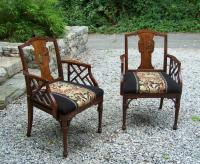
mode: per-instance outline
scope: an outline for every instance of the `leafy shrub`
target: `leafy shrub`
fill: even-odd
[[[60,7],[56,6],[57,2],[56,0],[4,0],[0,0],[0,16],[1,14],[0,23],[0,40],[19,41],[17,42],[22,41],[23,42],[28,39],[35,35],[44,36],[42,35],[53,36],[61,36],[64,31],[64,20],[62,16],[62,10]]]

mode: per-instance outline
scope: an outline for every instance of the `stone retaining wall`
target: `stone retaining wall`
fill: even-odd
[[[22,70],[22,66],[21,61],[19,57],[0,57],[0,85],[9,78],[10,78],[14,75]]]
[[[88,39],[88,27],[84,26],[67,26],[66,28],[66,32],[63,38],[62,39],[58,39],[58,43],[62,57],[66,59],[67,58],[79,58],[79,56],[85,55],[85,54],[87,51],[87,46],[86,46]],[[12,57],[16,57],[19,56],[18,45],[23,44],[21,43],[14,43],[4,42],[0,42],[0,56]],[[25,56],[27,60],[30,65],[29,66],[34,68],[35,66],[33,61],[34,61],[33,49],[30,47],[29,47],[25,49]],[[48,47],[50,51],[51,54],[54,54],[54,49],[50,46],[52,45],[48,45]]]
[[[60,42],[59,42],[62,47],[62,54],[66,57],[74,57],[76,58],[83,55],[87,52],[87,46],[86,46],[88,39],[88,27],[84,26],[78,27],[80,26],[74,26],[72,27],[67,27],[66,30],[70,31],[64,36],[63,43],[61,43],[62,41],[61,39]]]

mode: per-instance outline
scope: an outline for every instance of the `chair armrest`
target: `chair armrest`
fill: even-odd
[[[167,54],[166,56],[167,58],[167,63],[169,60],[169,63],[170,64],[166,65],[166,73],[174,80],[180,85],[182,91],[182,83],[181,68],[181,63],[175,56]]]
[[[128,55],[124,54],[120,56],[121,64],[121,74],[125,74],[126,70],[126,66],[124,65],[126,65],[125,61],[127,56]]]
[[[49,81],[39,76],[31,74],[25,71],[23,71],[24,76],[31,79],[35,79],[39,81],[41,81],[45,83],[49,83]]]
[[[168,59],[169,58],[173,60],[175,62],[181,65],[181,63],[175,56],[168,54],[166,55]]]
[[[68,81],[70,82],[74,82],[80,84],[93,86],[97,86],[98,88],[98,84],[93,75],[91,69],[91,65],[89,64],[83,63],[76,60],[61,60],[62,64],[68,64],[67,70],[68,72]]]
[[[127,56],[125,55],[127,54],[124,54],[120,56],[121,64],[121,70],[120,83],[120,93],[122,96],[122,90],[124,81],[123,78],[126,71],[126,62],[125,61]]]
[[[60,62],[74,65],[77,65],[89,68],[90,67],[91,69],[91,65],[89,64],[83,63],[77,60],[63,60]]]
[[[23,73],[25,77],[26,81],[27,89],[27,93],[28,99],[30,99],[34,101],[35,102],[52,109],[52,113],[53,117],[57,118],[57,105],[56,101],[53,96],[50,89],[49,84],[50,82],[47,80],[35,75],[29,73],[24,71]]]

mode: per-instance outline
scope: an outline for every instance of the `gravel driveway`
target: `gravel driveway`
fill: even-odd
[[[80,164],[85,163],[146,163],[182,163],[195,164],[200,163],[200,121],[195,121],[192,116],[200,116],[200,72],[200,49],[179,49],[169,49],[169,54],[174,54],[179,58],[182,63],[183,87],[183,93],[181,103],[181,110],[179,120],[179,128],[175,132],[172,128],[174,117],[174,110],[172,100],[165,100],[163,110],[158,110],[159,104],[159,99],[139,99],[132,102],[128,111],[127,128],[126,132],[121,130],[122,108],[121,96],[119,94],[120,68],[120,63],[119,56],[123,53],[123,49],[97,50],[92,50],[85,60],[89,63],[93,63],[93,69],[94,75],[102,88],[105,90],[104,112],[103,119],[103,130],[102,134],[96,133],[97,127],[97,112],[95,106],[78,115],[73,120],[70,127],[68,136],[69,140],[69,153],[68,158],[63,159],[62,154],[63,149],[62,144],[62,134],[59,124],[49,115],[39,110],[35,110],[34,117],[34,124],[31,137],[26,138],[27,114],[26,109],[27,107],[25,95],[6,107],[7,108],[0,112],[0,163],[76,163]],[[156,49],[154,56],[155,58],[154,63],[158,68],[162,60],[159,55],[160,49]],[[139,62],[136,50],[129,50],[133,53],[132,62]]]

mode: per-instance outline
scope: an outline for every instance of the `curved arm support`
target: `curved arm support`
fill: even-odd
[[[24,71],[23,73],[26,79],[27,89],[27,94],[28,98],[33,100],[33,101],[49,108],[52,109],[52,114],[56,119],[57,117],[57,105],[56,101],[53,96],[50,90],[49,83],[49,81],[42,78],[38,76],[31,74],[28,73]]]
[[[166,56],[168,64],[166,66],[166,73],[174,80],[178,83],[181,88],[181,92],[182,90],[182,83],[181,68],[181,63],[175,56],[167,54]]]

